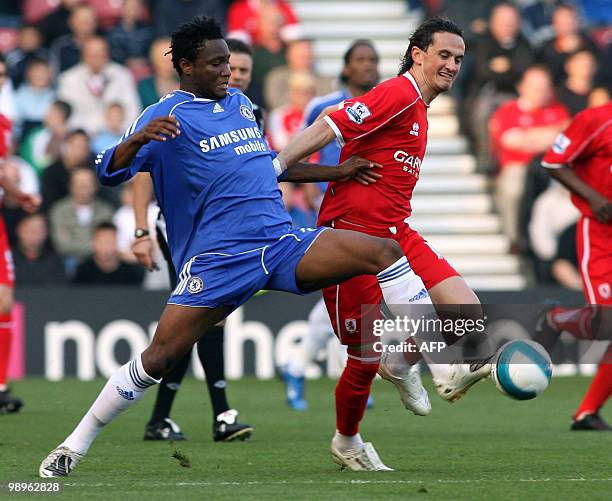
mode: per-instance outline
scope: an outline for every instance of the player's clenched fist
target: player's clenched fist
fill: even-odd
[[[134,136],[134,141],[135,141],[144,145],[153,140],[158,141],[165,141],[169,138],[174,138],[180,134],[179,123],[175,116],[169,116],[167,117],[158,117],[150,122]]]
[[[366,185],[374,183],[379,179],[382,178],[382,174],[372,171],[376,168],[383,168],[380,164],[371,161],[357,156],[353,156],[338,166],[342,174],[340,181],[352,178],[361,184]]]

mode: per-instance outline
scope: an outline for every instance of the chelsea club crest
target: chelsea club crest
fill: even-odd
[[[240,108],[240,114],[245,118],[251,121],[255,121],[256,120],[252,110],[248,107],[245,105],[241,105]]]
[[[202,291],[204,287],[204,284],[202,279],[196,276],[193,276],[189,281],[187,287],[189,293],[194,294],[198,293]]]

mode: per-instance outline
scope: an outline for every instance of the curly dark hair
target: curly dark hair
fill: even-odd
[[[177,30],[173,32],[171,38],[170,53],[172,57],[172,63],[178,74],[182,74],[179,63],[182,58],[192,62],[196,60],[197,52],[205,45],[205,41],[223,39],[222,31],[218,22],[212,18],[202,16],[194,19],[180,26]]]
[[[434,34],[443,32],[455,34],[463,38],[463,32],[455,23],[448,19],[436,17],[429,19],[424,22],[414,31],[409,40],[409,45],[400,65],[398,75],[402,75],[411,68],[414,62],[412,56],[412,51],[413,47],[417,47],[425,52],[432,43]]]

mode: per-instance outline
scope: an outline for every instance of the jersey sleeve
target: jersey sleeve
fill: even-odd
[[[342,108],[324,117],[325,120],[335,133],[339,141],[343,144],[350,141],[361,138],[383,127],[399,114],[408,109],[418,101],[419,97],[415,95],[414,99],[407,98],[405,94],[392,94],[394,90],[386,86],[378,86],[362,96],[346,100]]]
[[[101,184],[111,186],[115,186],[129,180],[139,172],[150,172],[159,161],[159,156],[154,154],[155,144],[154,140],[141,147],[136,155],[128,166],[113,172],[109,170],[115,152],[117,147],[145,126],[149,121],[156,117],[142,115],[128,128],[118,144],[99,153],[96,157],[95,164],[98,178]]]
[[[559,168],[565,165],[570,164],[587,151],[590,144],[595,136],[588,132],[591,130],[589,117],[588,113],[583,112],[577,115],[566,130],[557,136],[553,145],[546,153],[541,163],[543,167],[552,168]]]

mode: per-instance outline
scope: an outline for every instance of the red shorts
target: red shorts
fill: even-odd
[[[373,318],[378,316],[379,306],[382,300],[382,294],[376,276],[370,275],[362,275],[353,278],[339,285],[325,288],[323,294],[328,313],[335,332],[342,344],[349,345],[356,345],[370,343],[379,339],[374,337],[370,328],[366,332],[362,332],[360,319],[365,315]],[[439,255],[418,232],[410,228],[407,224],[397,228],[397,233],[393,234],[390,230],[384,233],[358,228],[353,225],[335,222],[334,227],[338,229],[348,229],[355,230],[374,236],[392,238],[400,244],[414,272],[420,276],[428,290],[448,278],[460,275],[446,260],[443,256]],[[368,310],[367,305],[372,305]]]
[[[584,293],[589,304],[603,304],[612,305],[612,224],[605,224],[598,222],[595,218],[582,217],[578,223],[577,234],[577,243],[578,264],[584,287]]]
[[[4,222],[0,216],[0,285],[5,285],[13,288],[15,279],[14,265]]]

